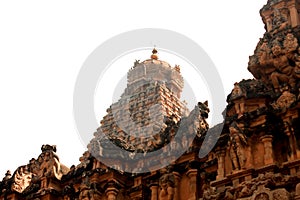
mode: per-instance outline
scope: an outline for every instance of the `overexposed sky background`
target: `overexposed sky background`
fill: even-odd
[[[268,0],[252,0],[204,1],[198,0],[184,1],[164,0],[142,1],[138,0],[124,1],[119,0],[105,1],[39,1],[0,1],[0,135],[0,177],[4,176],[7,169],[14,171],[18,166],[27,164],[30,159],[39,155],[42,144],[56,144],[61,162],[70,167],[73,164],[78,164],[78,159],[86,149],[77,132],[73,117],[73,94],[76,78],[83,63],[90,53],[103,42],[120,33],[140,28],[160,28],[172,30],[180,33],[195,41],[203,48],[213,61],[221,76],[226,94],[230,93],[234,82],[253,77],[247,70],[248,56],[252,55],[257,43],[264,32],[264,27],[259,14],[260,9]],[[103,98],[95,95],[95,112],[98,120],[102,118],[107,107],[100,106]],[[180,64],[184,69],[184,64],[165,59],[162,52],[159,58],[172,64]],[[210,98],[203,94],[198,97],[200,102]],[[104,85],[113,90],[112,84],[102,82],[99,87]],[[130,68],[135,60],[124,64],[126,68]],[[147,59],[151,53],[147,53],[144,57],[135,58],[142,60]],[[104,105],[109,105],[112,98],[106,98]],[[115,73],[107,76],[116,77]]]

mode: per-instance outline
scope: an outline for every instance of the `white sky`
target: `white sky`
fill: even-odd
[[[259,38],[263,36],[264,26],[260,18],[259,10],[268,0],[231,0],[203,1],[199,0],[183,1],[166,0],[162,1],[155,0],[149,1],[132,0],[128,1],[71,1],[0,1],[0,132],[1,136],[0,143],[0,180],[8,168],[13,172],[18,166],[27,164],[30,159],[39,155],[41,144],[56,144],[61,162],[67,165],[78,164],[78,160],[86,148],[81,142],[77,132],[73,117],[73,93],[75,81],[82,64],[91,52],[103,42],[115,35],[138,28],[160,28],[172,30],[183,34],[198,43],[208,54],[215,64],[221,76],[226,94],[230,92],[234,82],[253,77],[247,70],[248,55],[252,55]],[[106,108],[96,103],[95,108],[97,119],[101,119]],[[167,61],[173,65],[174,61],[165,59],[161,54],[160,59]],[[129,63],[125,63],[127,69],[132,66],[133,60]],[[143,60],[151,54],[135,58]],[[205,101],[207,97],[197,97],[199,101]],[[184,67],[183,63],[175,63],[180,65]]]

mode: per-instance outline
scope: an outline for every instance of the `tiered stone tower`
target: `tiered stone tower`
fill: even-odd
[[[150,59],[140,63],[136,61],[128,73],[128,79],[127,86],[119,101],[111,105],[107,111],[108,113],[101,122],[101,127],[95,135],[98,140],[97,136],[102,137],[102,133],[120,147],[130,151],[146,152],[151,151],[162,146],[164,142],[162,137],[159,141],[157,138],[160,137],[158,133],[163,132],[167,126],[167,119],[176,123],[180,120],[182,116],[188,112],[184,104],[180,101],[180,97],[183,87],[183,79],[181,75],[179,66],[172,67],[166,62],[158,60],[157,51],[154,49]],[[170,135],[165,135],[170,139]],[[114,140],[117,139],[118,143]]]
[[[206,121],[209,111],[207,103],[198,103],[190,113],[185,104],[181,102],[180,97],[183,87],[183,79],[178,65],[172,67],[166,62],[158,59],[157,51],[155,48],[152,53],[151,58],[142,62],[136,61],[128,73],[127,87],[118,101],[112,104],[107,110],[107,114],[103,119],[88,147],[89,151],[85,152],[80,159],[80,164],[69,169],[62,168],[56,156],[51,156],[52,160],[43,156],[45,147],[37,161],[31,162],[21,169],[16,171],[12,177],[9,172],[0,184],[0,199],[46,199],[77,199],[81,200],[90,199],[112,200],[143,199],[152,200],[177,199],[197,199],[201,194],[197,178],[200,174],[200,160],[198,156],[199,150],[208,129],[208,125]],[[55,147],[45,144],[50,154],[54,155]]]

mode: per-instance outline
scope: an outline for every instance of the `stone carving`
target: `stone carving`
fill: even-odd
[[[12,179],[11,190],[19,193],[28,192],[35,190],[40,187],[44,188],[48,187],[48,183],[47,178],[55,178],[60,180],[62,176],[68,172],[68,168],[61,164],[60,164],[58,156],[55,154],[56,150],[56,146],[47,145],[43,145],[41,149],[42,151],[37,160],[34,158],[30,160],[28,165],[20,166],[14,173]]]
[[[32,177],[32,173],[29,170],[27,164],[26,166],[22,166],[17,169],[13,177],[13,181],[14,181],[12,185],[12,190],[21,193],[30,185]]]
[[[91,184],[90,186],[88,179],[87,181],[87,178],[81,186],[80,189],[79,200],[96,200],[101,199],[101,194],[97,188],[95,184]]]
[[[246,159],[244,150],[246,145],[247,145],[247,139],[245,135],[243,133],[240,127],[238,127],[237,122],[236,124],[235,122],[231,124],[229,128],[230,134],[229,149],[230,155],[231,161],[232,159],[233,168],[236,170],[244,169],[245,167]]]
[[[265,83],[268,84],[270,74],[275,70],[267,64],[269,62],[267,61],[271,59],[271,49],[269,46],[268,41],[265,37],[264,39],[261,39],[261,40],[257,46],[257,48],[254,55],[249,57],[249,61],[248,66],[249,71],[253,74],[255,78],[260,79]]]
[[[180,65],[175,65],[174,69],[179,72],[180,72]]]
[[[236,113],[238,116],[238,118],[241,118],[243,115],[245,111],[245,104],[244,106],[245,98],[246,96],[244,91],[241,88],[237,82],[234,84],[234,88],[231,93],[231,97],[230,99],[233,103],[234,101],[234,105]]]
[[[209,186],[209,183],[204,183],[202,188],[203,192],[203,200],[217,200],[221,199],[236,200],[251,200],[260,199],[281,200],[290,199],[290,194],[285,189],[280,187],[288,183],[292,183],[296,180],[287,175],[283,175],[279,173],[275,174],[271,172],[268,172],[264,174],[260,174],[255,178],[250,181],[245,181],[235,186],[226,186],[222,191],[224,192],[217,192],[216,190]],[[272,191],[268,187],[276,187],[281,189],[276,189]]]
[[[283,189],[277,189],[272,192],[273,194],[273,200],[288,200],[290,199],[290,195],[288,191],[287,190],[282,188]]]
[[[265,192],[261,193],[257,195],[256,196],[254,200],[270,200],[270,198],[267,193],[263,193]]]
[[[77,170],[79,168],[85,168],[91,163],[90,158],[90,153],[91,152],[87,151],[85,152],[84,152],[82,156],[79,158],[80,164],[76,166]]]
[[[259,63],[262,65],[266,64],[266,61],[270,59],[271,50],[268,44],[268,40],[267,39],[263,39],[262,42],[262,44],[258,47],[258,51],[257,56],[258,54]]]
[[[217,198],[219,196],[215,193],[217,192],[208,184],[210,183],[204,183],[202,187],[203,192],[203,196],[202,200],[212,200]]]
[[[209,175],[205,172],[201,172],[200,175],[200,177],[202,181],[202,188],[201,188],[203,192],[202,199],[199,200],[210,200],[218,198],[219,196],[216,192],[215,188],[211,187],[211,186],[208,179],[207,175]]]
[[[75,190],[72,184],[70,185],[68,185],[64,187],[62,192],[63,198],[63,200],[70,200],[74,199],[75,194]]]
[[[273,86],[276,93],[279,93],[281,88],[287,85],[292,89],[297,88],[297,82],[299,82],[300,73],[299,58],[299,47],[298,40],[295,34],[290,30],[285,30],[272,36],[265,34],[264,38],[259,42],[255,51],[254,55],[249,57],[248,70],[253,74],[255,78],[262,80],[267,86]]]
[[[288,22],[287,18],[283,15],[281,10],[275,8],[273,12],[272,29],[273,34],[277,33],[277,32],[282,30],[286,28],[288,26]]]
[[[170,169],[171,168],[166,168],[168,169],[162,169],[161,172],[163,174],[159,180],[159,183],[161,190],[159,194],[159,200],[173,200],[174,198],[174,192],[175,182],[175,178]]]
[[[39,156],[37,162],[38,160],[39,166],[39,170],[37,174],[40,177],[54,177],[60,180],[62,176],[62,175],[67,173],[69,169],[64,166],[61,165],[59,161],[59,159],[55,152],[56,152],[56,146],[47,145],[43,145],[41,149],[43,151],[42,152]]]
[[[279,88],[281,83],[288,83],[293,89],[294,85],[293,79],[290,79],[291,76],[293,72],[293,67],[291,66],[290,65],[288,58],[284,53],[280,45],[276,44],[272,47],[272,52],[274,56],[272,61],[271,61],[276,70],[271,74],[271,78],[273,86],[275,90],[275,92],[279,92]]]
[[[285,36],[285,39],[283,43],[283,44],[285,51],[286,54],[289,54],[297,50],[298,46],[298,41],[296,37],[293,35],[295,34],[289,33]]]
[[[283,91],[281,95],[276,101],[276,102],[272,104],[272,107],[277,110],[282,110],[284,111],[290,107],[296,100],[296,96],[289,91],[287,86],[285,87],[280,91]]]
[[[41,149],[42,153],[38,157],[37,159],[32,158],[27,165],[22,166],[18,167],[16,171],[14,172],[12,177],[9,177],[8,174],[6,176],[7,180],[5,180],[1,183],[0,181],[0,196],[1,194],[1,184],[4,182],[6,181],[7,183],[5,191],[12,191],[16,194],[20,193],[25,196],[39,191],[48,191],[52,190],[57,187],[55,182],[61,180],[62,176],[66,174],[69,170],[68,168],[60,163],[57,155],[55,154],[56,150],[56,146],[46,145],[42,145]]]
[[[5,176],[2,181],[4,182],[10,179],[11,178],[11,174],[10,170],[6,170],[8,171],[5,173]]]
[[[135,60],[134,65],[135,68],[139,63],[140,65],[140,60]]]

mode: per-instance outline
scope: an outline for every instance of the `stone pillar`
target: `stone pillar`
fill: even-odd
[[[265,165],[269,165],[274,164],[273,149],[272,144],[273,136],[271,135],[265,135],[260,138],[264,146],[264,163]]]
[[[107,199],[108,200],[115,200],[117,199],[117,195],[119,190],[114,187],[108,187],[105,192]]]
[[[288,157],[288,161],[292,161],[296,160],[297,156],[298,158],[297,154],[299,154],[297,150],[298,149],[297,146],[296,138],[295,137],[293,128],[288,125],[285,130],[285,134],[287,135],[289,141],[289,145],[291,152],[291,153]]]
[[[179,190],[181,177],[180,173],[176,172],[173,172],[173,173],[175,180],[174,196],[174,200],[178,200],[180,199],[179,194]]]
[[[151,192],[151,200],[158,200],[158,185],[156,184],[154,184],[150,186]]]
[[[221,150],[217,152],[218,167],[217,174],[217,175],[216,179],[219,180],[224,178],[225,172],[225,150]]]
[[[300,24],[299,22],[299,18],[297,9],[294,1],[293,0],[289,6],[288,4],[288,8],[290,13],[291,26],[294,27],[295,27]]]
[[[189,176],[189,196],[188,200],[196,200],[197,198],[197,176],[198,172],[197,169],[190,169],[187,173],[188,178]]]

